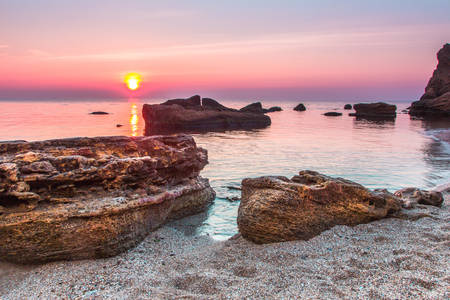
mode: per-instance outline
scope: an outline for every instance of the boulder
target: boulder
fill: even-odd
[[[342,113],[338,112],[327,112],[323,114],[326,116],[342,116]]]
[[[90,114],[95,115],[108,115],[109,113],[108,112],[100,111],[93,111],[95,112],[91,112]]]
[[[396,109],[397,109],[396,105],[393,105],[381,102],[375,103],[359,103],[354,105],[353,108],[356,112],[348,115],[365,118],[378,118],[382,119],[384,118],[388,119],[396,117]]]
[[[261,102],[256,102],[251,104],[250,104],[240,109],[239,111],[243,112],[258,113],[264,113],[264,108],[263,110]]]
[[[436,191],[428,191],[419,189],[417,188],[412,187],[408,188],[405,188],[397,191],[393,194],[403,200],[402,206],[405,208],[414,208],[417,204],[430,205],[440,207],[444,200],[443,193]]]
[[[271,107],[268,109],[263,109],[264,113],[278,112],[283,110],[282,109],[282,108],[278,106],[273,106],[275,107]]]
[[[305,105],[302,103],[298,104],[296,107],[295,106],[293,110],[296,111],[305,111],[306,109]]]
[[[196,108],[200,108],[201,104],[201,98],[199,95],[195,95],[191,97],[186,99],[174,99],[168,100],[160,105],[172,105],[176,104],[186,108],[194,109]]]
[[[38,263],[56,260],[72,260],[113,256],[135,246],[150,232],[168,221],[204,211],[216,196],[207,179],[201,178],[199,173],[207,163],[207,151],[197,147],[192,137],[187,135],[172,136],[75,138],[34,142],[0,142],[0,252],[0,260],[21,263]]]
[[[345,104],[344,107],[345,110],[351,110],[352,109],[352,105],[350,104]]]
[[[225,107],[213,99],[205,98],[199,106],[195,100],[195,105],[191,104],[186,104],[180,105],[178,101],[174,102],[154,105],[144,104],[142,112],[145,123],[145,134],[149,135],[165,133],[184,132],[202,132],[231,130],[254,129],[265,128],[271,124],[271,118],[261,113],[246,111],[239,111]]]
[[[378,190],[372,191],[354,182],[340,178],[334,178],[312,171],[301,171],[298,176],[289,179],[285,177],[263,177],[251,179],[247,178],[242,181],[242,194],[237,221],[239,230],[243,237],[256,243],[268,243],[295,240],[307,240],[337,225],[347,225],[352,226],[373,221],[387,217],[401,209],[401,200],[385,190]]]
[[[415,116],[427,117],[428,116],[450,116],[450,44],[446,43],[439,51],[437,55],[438,64],[425,89],[425,92],[419,101],[413,102],[409,111],[410,115]]]

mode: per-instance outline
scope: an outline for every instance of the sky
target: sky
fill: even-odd
[[[437,63],[436,52],[446,43],[450,42],[450,0],[398,0],[394,1],[328,0],[307,1],[269,0],[212,1],[196,0],[173,1],[133,0],[122,1],[108,0],[13,0],[0,0],[0,99],[61,99],[127,97],[158,98],[185,97],[195,94],[223,99],[318,100],[380,100],[405,101],[419,99]],[[133,92],[126,89],[123,80],[128,72],[141,73],[142,81],[140,88]]]

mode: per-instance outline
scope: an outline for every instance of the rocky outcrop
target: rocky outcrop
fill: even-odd
[[[414,208],[417,204],[430,205],[440,207],[444,200],[442,193],[437,191],[429,191],[418,189],[419,188],[409,187],[411,188],[406,188],[396,191],[394,195],[402,199],[403,203],[402,206],[405,208]]]
[[[351,226],[384,218],[398,211],[401,207],[401,201],[392,194],[384,190],[371,191],[356,183],[342,178],[333,178],[311,171],[301,171],[298,176],[289,179],[285,177],[263,177],[251,179],[243,179],[242,184],[242,195],[237,218],[239,230],[243,237],[257,243],[266,243],[309,239],[336,225],[347,225]]]
[[[450,44],[446,43],[443,47],[437,54],[438,64],[425,89],[425,94],[419,99],[421,100],[412,103],[409,113],[414,116],[450,116]]]
[[[327,112],[323,114],[326,116],[342,116],[342,113],[338,112]]]
[[[201,212],[213,201],[215,195],[207,180],[200,177],[199,172],[207,163],[207,151],[197,147],[192,137],[187,135],[136,137],[120,137],[78,138],[32,142],[12,142],[0,143],[0,241],[0,260],[22,263],[27,263],[105,257],[115,255],[136,245],[151,231],[169,220]]]
[[[359,103],[352,106],[355,111],[356,112],[348,115],[353,116],[364,118],[387,119],[396,118],[396,109],[397,109],[396,105],[393,105],[381,102],[375,103]]]
[[[306,111],[306,108],[304,104],[302,103],[300,103],[296,106],[295,106],[293,110],[296,111]]]
[[[215,100],[207,98],[202,99],[201,103],[198,102],[199,96],[195,96],[185,100],[179,99],[169,100],[162,104],[158,104],[154,105],[144,104],[143,109],[143,117],[145,121],[145,134],[149,135],[165,133],[184,132],[201,132],[265,128],[271,124],[271,119],[262,113],[253,111],[240,111],[225,107]]]
[[[345,110],[351,110],[352,109],[352,105],[350,104],[345,104],[344,107]]]

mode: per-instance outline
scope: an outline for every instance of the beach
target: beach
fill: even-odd
[[[297,298],[324,299],[444,299],[448,297],[450,254],[449,197],[447,193],[443,208],[420,205],[415,209],[405,211],[409,217],[385,219],[353,227],[337,226],[307,241],[297,241],[260,245],[250,243],[238,235],[226,241],[217,241],[207,236],[191,236],[195,216],[171,223],[153,232],[137,247],[113,258],[76,261],[56,262],[40,265],[21,266],[4,263],[0,264],[0,293],[3,299],[35,298],[48,299],[201,299],[292,299]]]

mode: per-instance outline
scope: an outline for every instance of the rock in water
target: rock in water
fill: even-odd
[[[271,107],[268,109],[263,109],[264,111],[264,113],[268,113],[275,112],[283,111],[283,109],[282,108],[278,106],[273,106],[275,107]]]
[[[143,110],[143,117],[145,121],[145,134],[150,135],[163,133],[186,132],[200,132],[265,128],[271,124],[271,118],[261,113],[253,111],[239,111],[225,107],[216,101],[208,98],[202,99],[206,102],[199,104],[197,95],[186,100],[180,99],[170,100],[162,104],[150,105],[144,103]],[[185,104],[183,101],[189,101]]]
[[[420,100],[412,103],[409,113],[414,116],[450,116],[450,44],[446,43],[443,47],[437,54],[438,64],[425,89],[425,93]]]
[[[306,111],[306,108],[303,103],[298,104],[296,107],[295,106],[293,110],[296,111]]]
[[[108,115],[109,113],[108,112],[100,111],[93,111],[95,112],[91,112],[90,114],[95,115]]]
[[[136,245],[150,232],[170,219],[179,218],[201,212],[213,201],[215,195],[207,179],[200,178],[199,173],[207,163],[207,151],[197,147],[192,137],[187,135],[174,136],[73,138],[38,142],[12,142],[0,143],[0,248],[0,260],[22,263],[29,263],[113,256]]]
[[[396,118],[396,109],[397,109],[396,105],[393,105],[381,102],[376,103],[358,103],[353,106],[355,113],[349,115],[359,117],[365,118],[386,119]]]
[[[338,112],[327,112],[323,114],[326,116],[342,116],[342,113]]]
[[[313,171],[302,171],[290,180],[285,177],[263,177],[251,179],[243,179],[242,184],[242,195],[237,218],[239,230],[243,237],[256,243],[266,243],[309,239],[336,225],[354,225],[366,223],[386,217],[398,211],[401,207],[401,200],[385,190],[379,190],[371,191],[356,183],[345,179],[328,177]]]
[[[414,208],[417,204],[430,205],[440,207],[444,200],[442,193],[437,191],[431,191],[421,190],[417,188],[412,187],[408,188],[405,188],[395,192],[394,195],[404,200],[402,206],[406,208]]]
[[[256,103],[252,103],[240,109],[239,111],[243,112],[258,113],[264,113],[264,110],[262,106],[261,102],[254,102]]]
[[[347,110],[351,110],[352,109],[352,105],[350,104],[345,104],[344,109]]]

